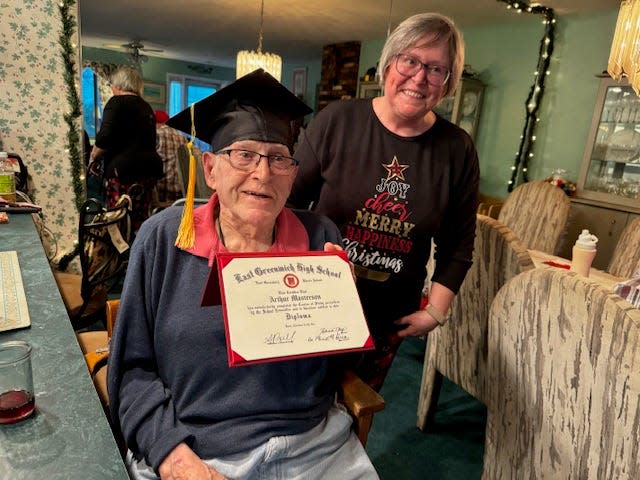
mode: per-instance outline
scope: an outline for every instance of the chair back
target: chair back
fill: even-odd
[[[491,308],[488,350],[488,407],[483,479],[515,478],[640,479],[640,457],[637,452],[640,434],[640,311],[601,285],[573,273],[554,269],[535,269],[512,278],[498,293]]]
[[[127,195],[122,195],[114,208],[107,209],[97,199],[89,199],[83,204],[80,219],[79,229],[80,261],[82,272],[81,296],[88,303],[101,289],[106,294],[121,278],[124,274],[128,261],[129,248],[132,236],[131,217],[131,198]]]
[[[178,166],[177,170],[183,196],[186,198],[189,175],[189,164],[190,160],[189,156],[189,152],[186,144],[183,144],[178,147],[177,153],[178,161]],[[196,180],[195,197],[200,198],[209,198],[213,192],[206,183],[203,166],[202,167],[201,159],[196,158]]]
[[[631,221],[624,229],[616,245],[607,270],[610,274],[621,277],[630,278],[640,267],[640,216]]]
[[[535,268],[531,258],[525,247],[510,229],[495,219],[478,214],[476,222],[476,234],[474,242],[473,262],[451,306],[451,320],[445,325],[434,330],[428,334],[418,409],[418,426],[425,430],[430,412],[436,372],[445,376],[482,402],[485,402],[485,387],[488,321],[490,305],[499,289],[511,278],[524,271]]]
[[[563,190],[545,181],[541,180],[525,183],[515,188],[506,199],[498,214],[498,220],[510,228],[528,248],[542,251],[553,254],[557,254],[566,231],[567,222],[570,208],[570,200]]]

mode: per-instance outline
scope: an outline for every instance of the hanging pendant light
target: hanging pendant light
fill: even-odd
[[[617,21],[608,64],[608,72],[616,81],[620,81],[623,76],[627,76],[629,82],[635,90],[636,94],[640,95],[640,0],[624,0],[621,4]]]
[[[261,5],[260,22],[257,51],[249,51],[245,50],[238,52],[236,64],[236,78],[239,78],[261,67],[279,81],[281,80],[282,61],[281,57],[276,54],[262,52],[263,35],[264,0],[261,0]]]

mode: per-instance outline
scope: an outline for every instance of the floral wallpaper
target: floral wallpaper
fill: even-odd
[[[42,236],[45,247],[50,254],[59,257],[72,250],[77,236],[78,213],[75,207],[71,176],[71,166],[66,148],[68,127],[62,116],[69,110],[64,79],[64,67],[61,56],[61,47],[58,42],[62,26],[57,3],[51,0],[0,0],[0,103],[0,150],[18,153],[27,166],[29,173],[29,197],[42,207],[43,222],[49,234]],[[72,9],[74,17],[78,18],[77,3]],[[77,27],[73,44],[78,46]],[[79,53],[75,64],[79,65]]]

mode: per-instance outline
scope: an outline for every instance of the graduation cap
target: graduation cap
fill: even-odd
[[[214,153],[236,141],[248,139],[267,142],[280,143],[287,145],[291,148],[293,144],[291,121],[313,112],[309,107],[273,77],[262,69],[257,69],[193,105],[195,137],[211,145]],[[170,119],[166,124],[189,135],[192,131],[191,108],[187,108]]]
[[[292,121],[313,112],[309,107],[273,77],[262,69],[257,69],[191,106],[169,119],[166,124],[171,127],[191,135],[191,140],[188,144],[190,155],[189,180],[182,220],[179,229],[176,245],[182,248],[191,248],[194,243],[193,216],[193,200],[195,193],[195,159],[192,153],[192,142],[194,137],[211,144],[211,151],[216,152],[240,140],[251,140],[288,145],[291,150],[294,142],[292,127]]]

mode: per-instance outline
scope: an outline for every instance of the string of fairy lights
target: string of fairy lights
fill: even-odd
[[[85,195],[84,184],[84,170],[81,158],[79,129],[77,120],[82,114],[77,82],[78,76],[76,68],[77,45],[72,41],[76,28],[76,18],[72,11],[76,0],[61,0],[58,4],[58,8],[62,26],[58,41],[60,45],[64,69],[63,76],[66,89],[66,97],[69,108],[68,112],[63,115],[64,120],[68,127],[65,152],[68,153],[71,166],[71,172],[75,206],[78,212],[81,210]],[[64,270],[69,262],[78,254],[79,246],[76,241],[73,250],[62,256],[58,263],[60,268]]]
[[[538,60],[534,76],[534,80],[525,103],[525,120],[518,150],[512,168],[511,177],[508,183],[508,191],[510,192],[517,186],[519,177],[523,183],[528,182],[528,166],[534,155],[534,146],[536,139],[535,131],[537,124],[540,120],[538,113],[544,93],[546,79],[550,72],[549,67],[554,47],[554,40],[556,19],[553,9],[539,5],[530,5],[524,1],[506,0],[496,0],[506,4],[506,8],[518,13],[529,13],[543,16],[544,33],[540,43]]]

